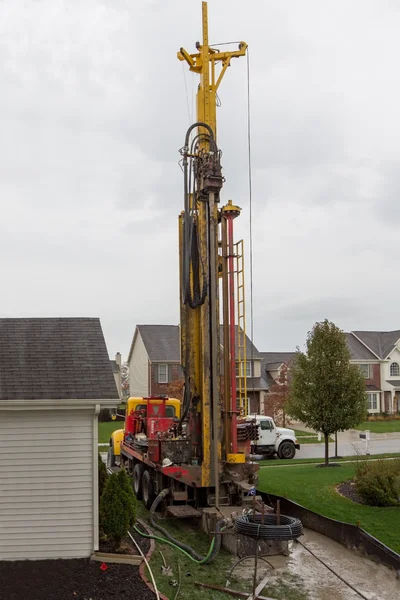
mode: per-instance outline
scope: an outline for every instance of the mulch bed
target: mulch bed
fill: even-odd
[[[52,560],[0,562],[0,600],[127,600],[154,600],[155,596],[142,580],[140,576],[138,567],[124,564],[107,563],[107,569],[103,571],[100,567],[102,563],[83,559],[72,559],[68,560]],[[101,541],[99,552],[120,553],[139,555],[137,549],[128,536],[121,543],[120,549],[116,550],[113,542]],[[150,540],[142,537],[134,531],[132,535],[145,556],[150,548]]]
[[[150,600],[154,600],[155,596],[141,579],[138,567],[121,564],[108,564],[106,570],[102,571],[100,562],[95,562],[88,559],[18,561],[14,562],[0,561],[0,598],[6,600]]]
[[[337,491],[343,496],[348,499],[358,504],[367,504],[356,491],[354,483],[350,480],[340,484],[336,487]]]

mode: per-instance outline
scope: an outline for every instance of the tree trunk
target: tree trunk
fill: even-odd
[[[326,468],[329,464],[329,435],[326,433],[324,433],[325,449],[325,466]]]
[[[338,458],[338,447],[337,432],[335,432],[335,456],[333,457]]]

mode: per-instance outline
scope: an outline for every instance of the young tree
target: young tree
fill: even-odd
[[[118,549],[130,526],[135,520],[135,501],[131,501],[123,476],[119,474],[114,473],[108,478],[100,503],[100,526],[102,531],[114,541],[117,549]]]
[[[279,425],[286,426],[286,422],[287,416],[286,411],[286,407],[289,397],[288,367],[285,363],[284,363],[281,368],[275,384],[271,386],[269,393],[266,400],[271,411],[274,421]]]
[[[178,379],[170,382],[167,387],[167,393],[169,397],[174,398],[175,398],[181,401],[183,400],[184,381],[183,377],[182,379]]]
[[[125,495],[125,504],[128,509],[129,513],[129,525],[131,529],[136,521],[136,505],[137,501],[132,486],[131,480],[124,469],[121,469],[118,473],[118,482]]]
[[[325,441],[325,466],[329,465],[329,452],[328,441],[331,434],[354,427],[366,417],[367,409],[367,400],[364,377],[357,366],[350,364],[350,354],[343,332],[331,322],[327,320],[315,324],[312,330],[308,335],[305,353],[297,351],[292,374],[292,378],[287,411],[290,415],[302,421],[305,425],[323,433]]]
[[[127,362],[124,362],[121,366],[121,383],[122,399],[126,401],[129,397],[130,392],[129,389],[129,366]]]
[[[101,497],[106,485],[108,477],[108,474],[106,466],[101,457],[100,452],[98,455],[98,491],[99,499],[100,501]]]

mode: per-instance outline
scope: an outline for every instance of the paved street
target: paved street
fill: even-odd
[[[377,434],[371,433],[371,438],[369,444],[369,453],[374,454],[391,453],[400,452],[400,432],[396,433],[391,433]],[[355,456],[358,449],[361,454],[365,454],[365,441],[359,439],[359,431],[351,430],[338,434],[338,452],[339,456]],[[300,451],[296,452],[296,458],[320,458],[324,457],[324,443],[316,444],[302,444]],[[330,456],[334,456],[334,443],[330,443],[329,448]]]

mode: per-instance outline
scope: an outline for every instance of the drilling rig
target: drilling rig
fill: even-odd
[[[221,151],[217,142],[216,111],[219,85],[232,61],[246,56],[247,44],[241,41],[234,50],[224,51],[209,45],[207,3],[202,1],[202,42],[196,42],[196,53],[189,54],[183,47],[177,53],[178,60],[186,62],[190,70],[199,75],[196,121],[187,130],[181,150],[184,185],[184,205],[179,220],[181,368],[184,375],[183,403],[164,397],[132,398],[127,401],[125,428],[115,432],[110,440],[109,461],[110,467],[117,462],[132,475],[135,493],[150,507],[162,490],[169,490],[164,499],[172,516],[190,517],[197,508],[241,505],[255,492],[258,465],[250,460],[250,442],[258,437],[256,423],[242,418],[236,401],[246,397],[245,381],[246,373],[245,364],[244,289],[243,272],[236,267],[243,258],[242,244],[234,243],[234,222],[242,210],[230,201],[221,205],[221,192],[224,181],[221,163]],[[236,347],[240,350],[239,379],[236,370]],[[220,325],[221,300],[223,319]]]

